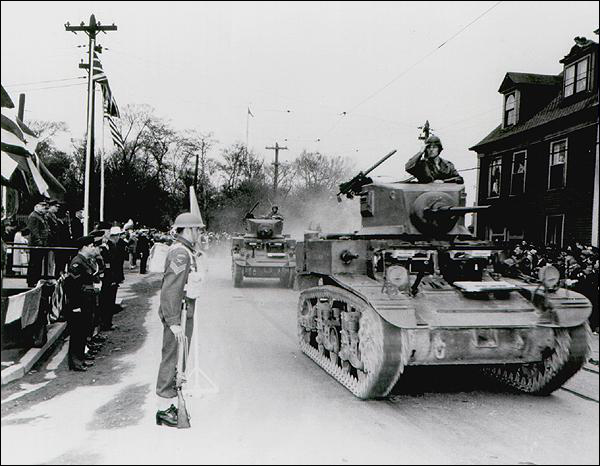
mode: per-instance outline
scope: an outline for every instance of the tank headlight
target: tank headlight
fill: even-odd
[[[549,291],[553,291],[557,289],[559,284],[560,278],[560,274],[559,270],[555,267],[551,265],[547,265],[540,269],[539,274],[539,278],[543,285],[545,289]]]
[[[409,274],[406,268],[399,266],[391,266],[386,269],[386,280],[388,283],[393,285],[400,290],[406,289],[409,284]]]

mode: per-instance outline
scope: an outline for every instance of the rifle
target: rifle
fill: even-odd
[[[176,371],[176,387],[178,401],[177,416],[177,429],[190,428],[190,418],[186,406],[184,397],[182,391],[182,386],[185,381],[184,366],[184,358],[186,359],[185,363],[187,363],[187,338],[184,338],[184,343],[178,345],[178,357]],[[184,336],[186,331],[187,311],[187,305],[184,297],[182,302],[181,321],[181,326]]]
[[[341,202],[341,195],[346,195],[347,198],[352,199],[355,195],[359,195],[364,185],[372,183],[372,179],[366,175],[368,174],[380,165],[397,152],[397,150],[393,150],[386,155],[367,170],[365,172],[361,171],[353,178],[347,182],[339,184],[340,191],[337,195],[338,202]]]

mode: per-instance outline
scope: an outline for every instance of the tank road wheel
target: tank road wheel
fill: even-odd
[[[559,388],[581,368],[586,361],[590,350],[591,332],[589,325],[585,324],[571,329],[555,329],[555,348],[548,352],[541,362],[528,364],[486,368],[485,372],[505,385],[523,392],[535,395],[546,396]]]
[[[243,278],[243,268],[238,265],[235,263],[233,263],[232,268],[232,272],[233,284],[235,288],[238,288],[242,286]]]
[[[364,301],[346,290],[333,286],[321,286],[304,290],[300,296],[298,310],[298,326],[300,347],[303,352],[334,378],[359,398],[366,399],[386,396],[395,385],[403,371],[407,358],[407,339],[403,338],[403,332],[385,321]],[[320,297],[343,303],[345,307],[361,313],[358,332],[360,360],[363,368],[355,368],[346,361],[340,364],[337,354],[327,354],[320,352],[317,344],[313,343],[314,339],[307,339],[306,334],[307,330],[302,326],[302,318],[312,306],[311,301],[316,302]]]

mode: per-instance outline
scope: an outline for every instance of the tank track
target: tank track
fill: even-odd
[[[586,323],[578,327],[567,329],[555,329],[555,348],[540,363],[526,364],[518,366],[509,366],[485,368],[484,372],[503,384],[519,391],[535,395],[546,396],[559,388],[571,377],[578,372],[586,361],[591,347],[591,331],[589,325]]]
[[[320,286],[305,290],[300,294],[298,309],[298,334],[300,347],[303,352],[330,375],[360,399],[386,397],[396,384],[402,373],[410,355],[408,335],[404,334],[403,330],[395,327],[383,320],[368,303],[350,292],[335,286]],[[364,366],[364,370],[350,370],[349,361],[341,364],[335,362],[311,343],[307,335],[311,335],[301,324],[303,304],[310,300],[317,300],[321,298],[325,298],[346,304],[347,308],[360,312],[359,329],[358,328],[360,358]]]

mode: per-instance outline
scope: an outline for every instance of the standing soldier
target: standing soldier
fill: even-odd
[[[198,265],[195,253],[195,249],[204,225],[201,218],[191,213],[183,213],[178,216],[173,225],[175,232],[175,241],[170,247],[166,258],[160,298],[159,316],[163,324],[162,358],[157,379],[156,392],[160,400],[177,398],[176,383],[176,369],[178,353],[178,346],[190,341],[192,336],[195,300],[198,296],[199,281]],[[156,412],[156,423],[176,428],[178,416],[177,408],[172,404],[168,409]],[[182,312],[182,305],[187,306],[187,318],[185,323],[181,322]],[[185,325],[185,334],[181,325]]]
[[[30,232],[29,246],[41,247],[48,246],[49,230],[45,217],[46,210],[48,205],[46,200],[42,199],[34,206],[34,210],[29,216],[27,222],[27,227]],[[27,283],[29,287],[35,287],[42,275],[43,264],[47,257],[47,251],[41,250],[31,249],[27,277]]]
[[[68,354],[69,369],[76,371],[85,371],[92,363],[85,360],[85,348],[96,301],[96,288],[93,284],[97,281],[98,265],[94,258],[98,252],[94,236],[84,236],[77,240],[79,252],[72,260],[68,268],[68,273],[66,285],[68,301],[67,319],[70,336]]]

